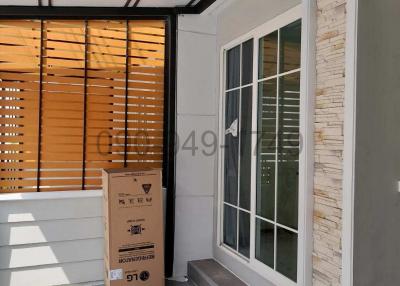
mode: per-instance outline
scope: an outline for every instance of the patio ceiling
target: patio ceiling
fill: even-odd
[[[217,0],[0,0],[0,18],[35,18],[39,17],[44,18],[72,18],[76,17],[95,18],[99,15],[107,16],[111,18],[138,15],[156,15],[191,14],[200,14],[213,4]]]
[[[41,7],[48,6],[59,7],[57,6],[66,7],[150,7],[165,8],[188,7],[194,7],[204,0],[0,0],[0,5],[5,6],[37,6]]]

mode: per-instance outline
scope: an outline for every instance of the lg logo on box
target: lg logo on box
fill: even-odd
[[[131,274],[127,275],[127,281],[129,282],[138,281],[140,279],[142,281],[147,281],[149,279],[150,275],[151,274],[147,271],[142,271],[139,275],[137,274]]]
[[[142,271],[140,274],[140,280],[145,281],[147,281],[149,279],[150,275],[151,274],[147,271]]]

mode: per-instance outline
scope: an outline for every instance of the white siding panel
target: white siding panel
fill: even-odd
[[[0,224],[0,246],[42,243],[91,238],[99,238],[104,236],[103,229],[102,218],[99,217],[95,218],[84,218],[60,220],[31,222]]]
[[[103,281],[103,238],[102,201],[101,191],[94,192],[69,192],[26,194],[15,194],[0,196],[0,286],[37,286],[66,285],[88,283],[92,286],[93,281]]]
[[[42,200],[34,201],[30,200],[8,201],[0,201],[0,223],[10,222],[8,223],[17,222],[40,221],[47,220],[64,219],[88,217],[98,217],[102,216],[102,204],[102,197],[96,197],[92,198],[79,198],[62,199]]]
[[[25,268],[17,270],[13,269],[5,270],[0,270],[0,285],[9,286],[50,286],[88,282],[91,281],[97,281],[103,278],[103,260],[94,260],[92,261],[87,261],[75,263],[60,264],[43,267],[39,267]]]
[[[29,245],[0,247],[0,269],[2,270],[10,268],[17,268],[62,263],[77,262],[82,261],[103,259],[104,242],[102,238],[91,239],[55,242],[50,243]]]

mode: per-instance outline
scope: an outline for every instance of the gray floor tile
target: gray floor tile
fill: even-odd
[[[166,280],[166,286],[193,286],[193,284],[189,282],[179,282]]]

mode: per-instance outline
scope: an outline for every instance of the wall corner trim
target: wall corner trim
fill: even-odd
[[[301,64],[302,68],[301,75],[301,95],[303,99],[300,103],[300,131],[303,137],[303,149],[300,155],[300,162],[302,162],[303,170],[300,170],[299,183],[299,219],[301,219],[300,225],[304,225],[299,233],[299,241],[303,242],[299,250],[298,256],[302,258],[298,268],[300,285],[313,285],[313,261],[312,257],[313,253],[313,223],[314,201],[313,193],[314,189],[314,122],[315,104],[316,82],[316,45],[317,23],[317,16],[315,12],[317,9],[317,4],[315,0],[304,0],[302,4],[302,45]]]
[[[345,84],[344,117],[344,147],[343,170],[343,185],[342,189],[343,195],[343,220],[342,243],[342,286],[353,286],[353,252],[354,230],[354,196],[355,170],[356,116],[356,99],[357,77],[357,41],[358,19],[358,0],[347,0],[346,37],[346,48],[345,52],[346,56],[345,73],[346,73]]]

